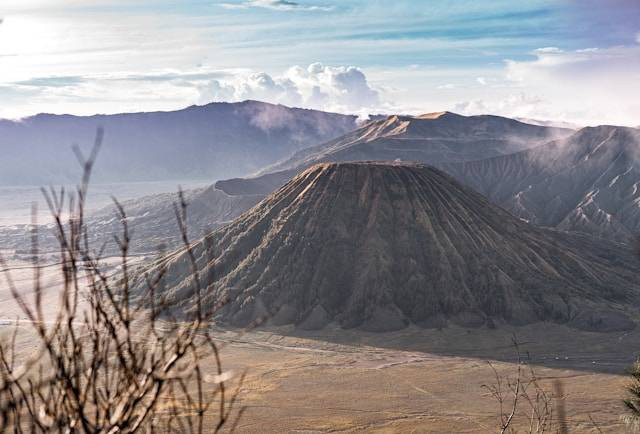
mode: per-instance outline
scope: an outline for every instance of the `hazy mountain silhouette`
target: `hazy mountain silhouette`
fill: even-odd
[[[248,175],[303,148],[332,139],[356,128],[356,117],[311,110],[293,108],[254,101],[247,101],[239,103],[213,103],[202,106],[194,106],[178,111],[86,116],[57,115],[41,114],[18,121],[0,120],[0,185],[32,185],[75,182],[81,170],[70,147],[75,143],[87,150],[92,143],[98,126],[105,127],[105,139],[94,173],[94,180],[101,182],[200,179],[214,180],[232,176]]]
[[[122,205],[127,214],[129,227],[133,235],[130,242],[130,249],[136,253],[157,251],[159,245],[172,249],[181,245],[180,234],[175,214],[174,206],[179,200],[177,192],[153,195],[123,202]],[[209,187],[185,191],[184,198],[188,205],[187,221],[190,237],[194,239],[200,238],[205,233],[231,221],[259,202],[263,197],[246,195],[242,196],[231,196],[210,186]],[[113,249],[118,246],[111,240],[122,231],[122,226],[113,205],[87,215],[88,226],[92,229],[90,234],[97,245],[107,242],[107,247]]]

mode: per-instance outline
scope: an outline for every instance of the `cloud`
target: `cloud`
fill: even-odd
[[[221,6],[227,9],[240,9],[259,8],[283,11],[329,11],[333,10],[333,7],[320,5],[304,5],[300,3],[288,0],[246,0],[239,3],[221,3]]]
[[[179,71],[175,70],[152,71],[147,73],[105,73],[92,75],[38,76],[23,80],[0,83],[0,100],[5,103],[0,108],[0,118],[18,118],[41,112],[82,114],[111,113],[178,109],[193,104],[204,104],[215,101],[235,102],[250,99],[292,106],[344,113],[366,115],[373,112],[392,111],[391,105],[382,101],[381,94],[386,91],[372,87],[363,71],[353,66],[330,66],[314,63],[305,68],[294,66],[277,75],[245,69],[210,70],[205,68]]]
[[[640,32],[638,32],[635,37],[637,43],[638,42],[640,45]]]
[[[459,103],[455,105],[453,111],[464,115],[491,114],[495,114],[512,117],[538,117],[541,113],[541,105],[545,102],[540,96],[526,93],[526,92],[512,93],[506,97],[494,100],[476,99]]]
[[[362,112],[368,110],[379,110],[381,104],[379,92],[371,87],[364,73],[358,68],[351,66],[326,66],[319,63],[314,63],[305,68],[298,66],[291,67],[281,75],[274,77],[264,72],[258,72],[245,75],[240,75],[228,80],[212,80],[200,88],[201,94],[201,102],[216,101],[237,101],[253,99],[288,105],[331,111],[350,113]]]
[[[534,53],[540,54],[551,53],[564,53],[562,52],[564,51],[557,47],[542,47],[544,48],[539,48],[535,50],[534,49]]]
[[[0,101],[4,101],[0,108],[0,118],[8,118],[15,119],[43,112],[63,114],[68,113],[83,115],[89,115],[99,113],[113,113],[164,110],[174,110],[196,103],[201,95],[197,86],[203,86],[213,79],[231,77],[241,71],[235,70],[206,71],[200,70],[191,71],[160,71],[146,74],[112,73],[61,76],[37,76],[24,80],[0,83]]]
[[[487,83],[486,79],[483,77],[477,77],[476,80],[480,85],[485,86]]]
[[[554,47],[540,48],[532,52],[534,59],[517,61],[507,60],[504,67],[504,75],[498,88],[492,88],[492,93],[458,103],[453,109],[467,114],[491,113],[505,116],[550,119],[589,125],[602,124],[620,124],[636,126],[640,117],[640,45],[629,45],[604,48],[591,48],[569,51]]]

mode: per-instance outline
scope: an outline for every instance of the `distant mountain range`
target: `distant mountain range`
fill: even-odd
[[[358,161],[387,159],[415,160],[428,163],[440,168],[516,215],[535,224],[566,230],[580,231],[621,241],[628,242],[640,232],[640,129],[612,126],[586,127],[576,131],[565,129],[533,129],[528,125],[507,119],[490,116],[461,117],[450,113],[427,120],[421,118],[401,120],[398,116],[376,121],[333,141],[298,153],[288,160],[271,167],[281,170],[248,178],[223,180],[216,183],[216,187],[231,195],[266,195],[278,188],[298,172],[311,164],[326,161]],[[489,121],[497,139],[480,139],[479,135],[488,134],[480,127],[466,127],[465,122],[482,124],[482,120]],[[400,149],[395,143],[420,143],[410,150]],[[443,131],[451,137],[461,137],[459,141],[454,139],[442,140]],[[484,149],[492,157],[479,157]],[[422,127],[430,122],[437,124],[430,128]],[[521,149],[529,145],[528,149],[516,151],[519,142]],[[408,131],[413,131],[412,139],[407,139]],[[439,139],[431,138],[435,131]],[[475,135],[476,140],[466,138]]]
[[[577,230],[627,242],[640,232],[640,130],[631,128],[610,126],[585,127],[566,139],[556,141],[528,150],[504,156],[457,164],[441,164],[443,169],[514,214],[535,224],[566,230]]]
[[[248,212],[194,245],[206,307],[228,301],[218,313],[218,319],[241,327],[265,316],[274,325],[293,324],[302,329],[320,329],[331,323],[347,328],[357,327],[370,331],[397,330],[413,323],[422,327],[445,327],[449,322],[468,327],[494,326],[503,323],[518,325],[547,320],[590,331],[618,331],[632,328],[640,286],[635,272],[636,259],[630,248],[587,236],[537,227],[515,217],[439,170],[418,164],[395,163],[321,163],[308,168]],[[185,252],[182,248],[160,262],[166,267],[166,294],[176,312],[194,312],[194,289]],[[159,264],[146,271],[153,274]]]
[[[105,140],[95,168],[94,182],[154,181],[159,180],[213,180],[251,174],[304,148],[333,139],[356,128],[357,117],[311,110],[293,108],[254,101],[246,101],[239,103],[213,103],[202,106],[194,106],[178,111],[86,116],[56,115],[41,114],[18,121],[0,120],[0,185],[42,185],[76,183],[79,177],[80,169],[71,147],[76,144],[87,151],[93,142],[97,127],[102,126],[105,130]]]
[[[387,160],[417,161],[432,164],[466,161],[513,153],[542,144],[554,139],[570,135],[573,131],[568,129],[531,125],[507,118],[486,115],[478,116],[463,116],[448,112],[438,112],[415,117],[405,116],[392,116],[371,121],[360,128],[334,140],[298,152],[288,159],[263,169],[258,176],[246,179],[232,179],[219,182],[215,185],[229,194],[267,194],[281,185],[301,170],[319,162],[377,160]]]
[[[418,160],[438,167],[517,216],[534,224],[565,230],[580,231],[627,243],[640,232],[640,172],[638,166],[638,151],[640,147],[640,129],[610,126],[589,127],[578,130],[531,125],[510,119],[493,116],[464,116],[443,112],[415,117],[403,116],[375,117],[363,126],[322,144],[298,151],[263,170],[257,176],[217,181],[215,187],[188,192],[187,197],[192,206],[189,213],[192,238],[229,222],[281,187],[302,170],[321,161]],[[136,252],[149,252],[164,243],[169,249],[178,243],[172,206],[176,194],[165,194],[129,201],[124,204],[136,233],[131,247]],[[242,114],[260,107],[284,113],[292,113],[311,122],[312,117],[338,119],[339,129],[354,124],[356,118],[247,102],[238,104],[216,105],[188,109],[198,113],[223,112],[235,119],[249,119]],[[97,243],[111,239],[111,234],[119,230],[112,207],[88,217]],[[28,244],[27,228],[2,228],[0,235],[11,246],[24,250]],[[87,138],[94,132],[87,129]],[[210,163],[219,167],[220,162]]]
[[[513,118],[521,122],[528,123],[528,124],[546,126],[552,127],[565,128],[575,130],[582,128],[583,126],[574,123],[562,121],[544,120],[534,119],[521,117],[517,117]]]
[[[414,117],[408,116],[392,116],[370,122],[358,129],[334,140],[297,152],[291,158],[262,170],[261,174],[300,167],[304,165],[325,161],[342,161],[359,160],[365,153],[367,159],[391,161],[397,159],[409,161],[423,161],[432,163],[473,160],[516,152],[571,133],[569,129],[526,124],[512,119],[490,115],[464,116],[449,112],[437,112]]]

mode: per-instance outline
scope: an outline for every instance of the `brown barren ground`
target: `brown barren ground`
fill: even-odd
[[[229,338],[232,343],[224,349],[225,367],[235,369],[248,368],[248,379],[241,397],[247,410],[239,426],[240,432],[498,432],[497,405],[482,386],[494,382],[494,374],[486,360],[496,359],[514,359],[514,349],[508,344],[510,336],[507,330],[475,330],[468,334],[466,330],[450,328],[440,332],[409,329],[405,331],[377,335],[340,330],[304,337],[283,336],[286,330],[263,330],[251,332],[239,339]],[[563,382],[568,424],[572,432],[597,432],[590,416],[603,432],[623,432],[625,427],[621,419],[625,412],[621,400],[627,380],[624,376],[585,368],[587,364],[563,359],[579,346],[577,332],[555,326],[539,330],[519,328],[523,335],[553,333],[556,341],[547,348],[542,342],[532,347],[553,352],[560,341],[573,342],[563,353],[562,359],[554,362],[557,368],[534,363],[533,367],[544,388],[551,392],[554,380],[559,379]],[[590,354],[604,365],[606,359],[622,365],[623,354],[605,356],[601,347],[595,346]],[[517,365],[511,362],[491,361],[501,374],[515,375]],[[447,355],[437,347],[444,341],[448,342],[449,352],[484,354],[486,358],[478,356]],[[410,341],[413,348],[423,347],[424,351],[389,348],[402,341]],[[613,336],[584,336],[584,343],[610,340]],[[524,429],[528,420],[520,418],[517,427]],[[331,343],[339,340],[360,341],[352,344]],[[590,352],[585,348],[581,357],[586,357]],[[612,364],[607,364],[607,370],[612,371]]]
[[[633,360],[640,343],[640,331],[621,333],[587,333],[557,325],[541,323],[525,327],[500,327],[496,330],[449,327],[440,331],[415,328],[389,333],[370,333],[328,327],[322,331],[301,333],[292,327],[262,328],[243,334],[235,330],[220,329],[217,336],[226,343],[222,352],[224,368],[237,374],[246,369],[247,376],[239,402],[246,410],[238,426],[238,432],[350,432],[481,433],[498,431],[497,405],[482,386],[494,382],[493,372],[487,362],[491,361],[501,374],[515,375],[515,351],[510,343],[514,332],[522,345],[523,358],[528,356],[543,386],[551,392],[553,380],[559,379],[563,382],[568,424],[571,432],[598,432],[591,420],[604,432],[625,432],[623,399],[628,379],[621,374]],[[4,281],[0,285],[0,330],[3,335],[8,333],[18,312]],[[46,304],[51,315],[57,310],[57,266],[43,269],[43,282],[50,287]],[[37,348],[27,323],[22,322],[19,343],[21,357],[26,357]],[[20,291],[28,295],[31,285],[32,271],[28,268],[20,268],[11,273]],[[520,416],[517,427],[523,429],[527,421]],[[26,263],[11,262],[10,267],[25,267]]]

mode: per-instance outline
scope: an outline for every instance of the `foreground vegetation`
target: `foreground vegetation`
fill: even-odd
[[[0,427],[18,432],[101,432],[105,433],[154,431],[202,433],[221,430],[223,426],[232,426],[243,411],[233,412],[238,390],[228,392],[225,382],[229,376],[222,368],[218,345],[210,335],[207,319],[211,313],[197,309],[191,318],[178,322],[172,320],[161,293],[164,272],[146,277],[147,286],[145,294],[130,293],[131,275],[129,249],[130,236],[125,211],[118,205],[122,234],[115,239],[120,253],[118,279],[110,275],[101,252],[93,250],[87,237],[84,212],[91,171],[102,141],[102,131],[98,131],[93,151],[86,159],[76,150],[84,169],[82,182],[74,193],[66,194],[64,190],[43,191],[54,220],[61,261],[59,265],[63,280],[57,312],[53,317],[47,316],[43,307],[45,296],[38,256],[38,236],[34,229],[32,240],[33,293],[27,296],[17,290],[9,272],[5,273],[6,281],[25,318],[35,335],[37,347],[28,360],[19,360],[17,341],[20,326],[17,322],[13,333],[0,344]],[[186,204],[182,199],[175,209],[178,225],[186,251],[190,249],[186,225]],[[205,358],[215,362],[214,375],[205,375],[202,363]],[[192,277],[195,293],[200,294],[199,276],[194,264]],[[6,269],[6,262],[0,256],[0,265]],[[67,209],[69,218],[62,217]]]

